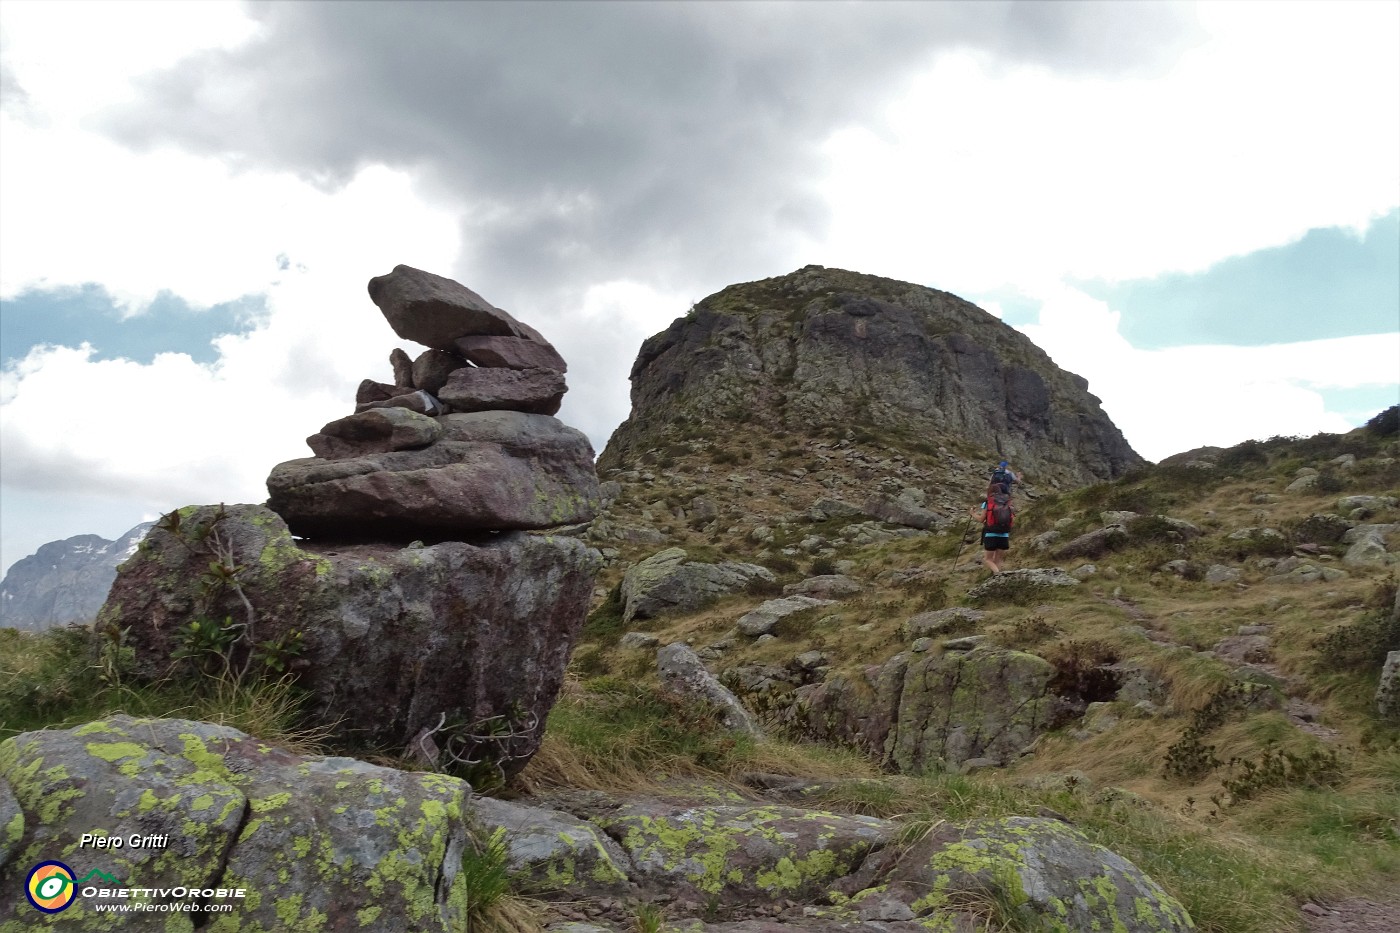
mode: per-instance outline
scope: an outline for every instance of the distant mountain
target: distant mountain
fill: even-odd
[[[154,523],[141,523],[113,542],[96,535],[81,535],[42,545],[36,553],[17,562],[0,583],[0,626],[36,631],[71,622],[90,622],[105,601],[119,565],[133,553]]]

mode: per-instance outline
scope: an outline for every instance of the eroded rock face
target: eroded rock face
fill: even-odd
[[[128,886],[168,890],[200,886],[245,890],[237,915],[242,928],[273,930],[348,929],[379,931],[450,931],[465,923],[466,893],[459,865],[468,832],[462,814],[471,788],[463,781],[442,775],[398,771],[347,758],[302,758],[230,728],[185,720],[145,720],[117,716],[68,730],[23,733],[0,744],[0,787],[10,784],[24,817],[22,834],[8,854],[10,866],[25,866],[76,851],[82,833],[165,838],[163,846],[111,848],[100,853],[103,870]],[[110,929],[111,916],[93,909],[116,898],[79,897],[62,914],[64,929]],[[34,915],[17,883],[0,887],[0,918],[29,921]],[[157,892],[150,900],[159,904],[174,900]],[[189,915],[162,913],[148,916],[181,918]]]
[[[441,718],[474,724],[495,716],[505,717],[519,734],[506,746],[487,750],[509,774],[520,770],[536,750],[577,633],[583,622],[601,557],[576,539],[512,533],[406,549],[383,545],[356,545],[315,552],[301,549],[279,517],[261,505],[182,509],[179,528],[156,527],[139,553],[123,566],[98,623],[128,629],[140,673],[154,677],[165,671],[181,639],[180,630],[195,618],[245,620],[248,615],[238,595],[228,586],[206,595],[198,585],[212,558],[211,544],[218,541],[239,571],[241,587],[255,611],[253,636],[231,652],[235,668],[243,663],[248,646],[301,633],[300,682],[311,694],[310,715],[348,741],[398,749]]]

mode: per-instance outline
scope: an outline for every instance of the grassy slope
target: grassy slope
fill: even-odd
[[[1146,468],[1115,482],[1035,499],[1025,510],[1010,568],[1055,564],[1025,547],[1033,535],[1057,526],[1067,538],[1102,525],[1100,511],[1125,509],[1185,519],[1206,533],[1185,545],[1160,534],[1093,561],[1098,571],[1072,593],[1038,606],[992,605],[978,630],[1060,662],[1079,654],[1136,662],[1165,679],[1171,695],[1164,713],[1149,717],[1116,703],[1120,724],[1098,736],[1076,739],[1071,726],[1042,740],[1034,754],[999,774],[882,777],[871,763],[799,746],[730,744],[694,728],[672,735],[665,716],[650,688],[654,652],[617,647],[621,627],[614,603],[598,607],[574,659],[578,681],[553,716],[550,752],[526,776],[545,784],[568,772],[606,785],[618,760],[617,781],[629,784],[663,758],[672,769],[729,772],[781,770],[821,777],[857,774],[868,778],[830,802],[860,812],[934,820],[1052,808],[1139,864],[1185,902],[1202,930],[1301,930],[1297,903],[1393,889],[1400,881],[1400,727],[1376,720],[1371,707],[1379,671],[1376,621],[1393,600],[1396,568],[1345,567],[1347,577],[1333,582],[1270,583],[1266,563],[1309,541],[1306,518],[1336,512],[1341,495],[1400,494],[1400,452],[1394,437],[1361,430],[1348,435],[1252,443],[1215,454],[1215,471],[1170,464]],[[765,549],[747,541],[747,532],[786,505],[811,499],[782,468],[796,444],[779,440],[775,457],[759,446],[742,467],[753,479],[728,494],[745,500],[751,519],[705,526],[669,512],[697,493],[725,501],[722,472],[710,483],[684,450],[672,448],[651,482],[625,486],[617,511],[636,517],[647,508],[656,526],[699,559],[758,559],[791,581],[849,559],[866,592],[782,630],[780,639],[757,645],[746,639],[719,664],[784,663],[806,649],[821,648],[837,669],[854,671],[902,649],[899,624],[920,610],[967,603],[964,593],[984,575],[967,547],[956,569],[957,533],[934,534],[815,555],[792,548],[803,537],[837,530],[796,523]],[[1195,772],[1168,769],[1167,757],[1199,710],[1231,684],[1234,666],[1207,653],[1219,640],[1260,622],[1272,624],[1273,664],[1291,703],[1316,721],[1304,726],[1285,709],[1226,709],[1199,742],[1221,764]],[[736,595],[697,613],[636,624],[667,642],[684,639],[698,647],[718,641],[764,594]],[[1250,525],[1277,528],[1286,540],[1231,541],[1227,534]],[[1238,583],[1208,585],[1198,575],[1214,563],[1240,570]],[[625,564],[660,548],[624,545],[607,583],[619,579]],[[1304,467],[1322,471],[1319,489],[1285,492]],[[1338,543],[1311,558],[1321,566],[1342,568]],[[1186,560],[1185,577],[1159,568],[1176,559]],[[1400,511],[1390,509],[1366,521],[1400,521]],[[1357,458],[1350,469],[1330,462],[1346,452]],[[1253,767],[1275,775],[1238,783]]]

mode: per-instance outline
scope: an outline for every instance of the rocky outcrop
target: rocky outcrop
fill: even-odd
[[[359,545],[312,551],[293,540],[281,518],[262,506],[186,508],[153,530],[138,553],[123,566],[97,624],[127,631],[140,675],[160,676],[178,651],[206,644],[188,628],[193,620],[229,620],[221,629],[247,624],[249,629],[225,650],[234,671],[273,656],[255,646],[281,645],[310,695],[309,714],[348,741],[399,749],[425,728],[448,724],[438,742],[488,720],[511,729],[510,741],[475,749],[499,760],[506,774],[520,770],[538,746],[546,716],[555,700],[576,635],[582,626],[599,561],[597,553],[575,539],[514,533],[405,549],[384,545]],[[212,561],[232,568],[239,585],[200,586]],[[470,756],[475,746],[457,748]]]
[[[835,269],[809,266],[785,276],[733,286],[698,302],[687,315],[644,343],[632,369],[632,414],[614,434],[600,461],[607,468],[635,464],[678,419],[704,424],[709,436],[737,449],[754,430],[791,430],[809,436],[844,436],[853,424],[892,438],[917,438],[925,444],[963,439],[1008,457],[1037,482],[1081,483],[1116,477],[1142,461],[1103,412],[1084,380],[1060,369],[1027,338],[980,309],[952,295],[916,285]],[[908,503],[894,519],[928,527],[937,516]]]
[[[412,361],[401,348],[390,353],[394,385],[365,380],[356,395],[356,413],[329,423],[307,440],[315,456],[277,465],[268,478],[269,504],[298,536],[320,539],[397,541],[458,539],[482,531],[537,529],[584,523],[595,517],[600,501],[591,445],[583,434],[553,419],[565,391],[565,362],[539,333],[452,280],[401,265],[370,282],[369,293],[399,336],[431,347]]]
[[[900,653],[868,671],[863,684],[837,674],[818,684],[799,687],[779,717],[810,737],[855,747],[905,774],[958,769],[970,760],[1003,765],[1015,759],[1036,737],[1066,719],[1067,703],[1050,690],[1055,668],[1038,656],[972,642],[965,649],[933,654]]]
[[[349,758],[308,757],[272,746],[230,728],[200,722],[113,717],[75,728],[23,733],[0,745],[0,878],[59,855],[79,873],[97,867],[106,875],[61,913],[64,929],[111,930],[102,906],[132,900],[148,904],[164,930],[191,930],[190,915],[162,908],[182,900],[236,901],[239,930],[444,931],[466,929],[472,889],[465,852],[500,851],[512,890],[563,905],[635,897],[675,905],[678,926],[689,929],[705,903],[766,917],[787,905],[782,917],[799,929],[848,930],[852,921],[891,921],[890,930],[971,929],[966,898],[991,893],[1025,925],[1055,930],[1190,930],[1186,912],[1135,866],[1057,820],[1018,817],[954,824],[941,821],[911,846],[893,844],[911,828],[898,821],[789,806],[822,790],[793,777],[755,776],[767,799],[704,785],[667,799],[560,790],[549,801],[483,799],[458,777],[391,770]],[[0,927],[29,928],[35,915],[17,882],[0,886]],[[98,859],[80,862],[83,833],[123,842],[104,846]]]
[[[88,623],[94,618],[105,600],[119,565],[133,553],[153,524],[148,522],[138,525],[113,542],[96,535],[83,535],[42,545],[35,553],[16,562],[0,584],[0,626],[36,631],[73,622]]]

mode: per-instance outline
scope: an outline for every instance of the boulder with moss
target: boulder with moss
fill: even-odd
[[[681,612],[698,609],[725,595],[740,591],[754,581],[772,584],[776,579],[772,571],[758,565],[733,561],[712,564],[691,560],[685,549],[672,547],[659,552],[629,568],[621,581],[624,622],[655,617],[664,612],[674,611]]]
[[[471,788],[463,781],[442,775],[402,772],[346,758],[302,757],[227,727],[176,719],[148,720],[117,716],[72,729],[23,733],[0,744],[0,777],[12,787],[24,820],[21,837],[7,853],[4,875],[46,859],[60,859],[81,870],[97,865],[126,889],[137,889],[131,900],[160,905],[176,902],[175,890],[240,889],[236,913],[217,916],[209,930],[271,931],[325,929],[446,931],[460,929],[467,916],[466,885],[459,868],[469,834],[463,810]],[[112,917],[97,908],[131,901],[102,895],[80,896],[61,914],[66,929],[111,930]],[[17,883],[0,886],[0,929],[27,928],[35,914]],[[167,931],[192,930],[190,913],[151,912]],[[83,833],[120,837],[126,844],[97,851],[83,844]],[[129,844],[132,836],[148,844]]]
[[[895,825],[882,819],[784,807],[747,804],[698,807],[638,800],[594,819],[629,854],[638,884],[666,891],[669,896],[716,897],[721,904],[770,904],[783,899],[822,899],[837,880],[855,871],[870,853],[884,847],[893,837]]]
[[[176,661],[190,671],[250,670],[256,673],[294,671],[308,695],[308,716],[344,741],[400,749],[425,728],[444,726],[439,743],[482,723],[507,736],[457,749],[471,757],[480,751],[500,760],[507,774],[520,770],[538,747],[545,720],[561,686],[570,652],[584,620],[601,557],[575,538],[508,533],[418,547],[368,544],[315,548],[293,538],[281,518],[263,506],[192,507],[171,514],[155,528],[120,571],[97,623],[101,629],[126,632],[139,677],[158,678]]]
[[[940,825],[904,853],[890,870],[874,876],[922,918],[973,898],[986,898],[999,906],[1003,921],[1015,928],[1071,933],[1098,930],[1126,933],[1174,933],[1196,929],[1185,907],[1128,860],[1090,840],[1072,825],[1053,819],[1025,817],[975,820],[963,826]]]

